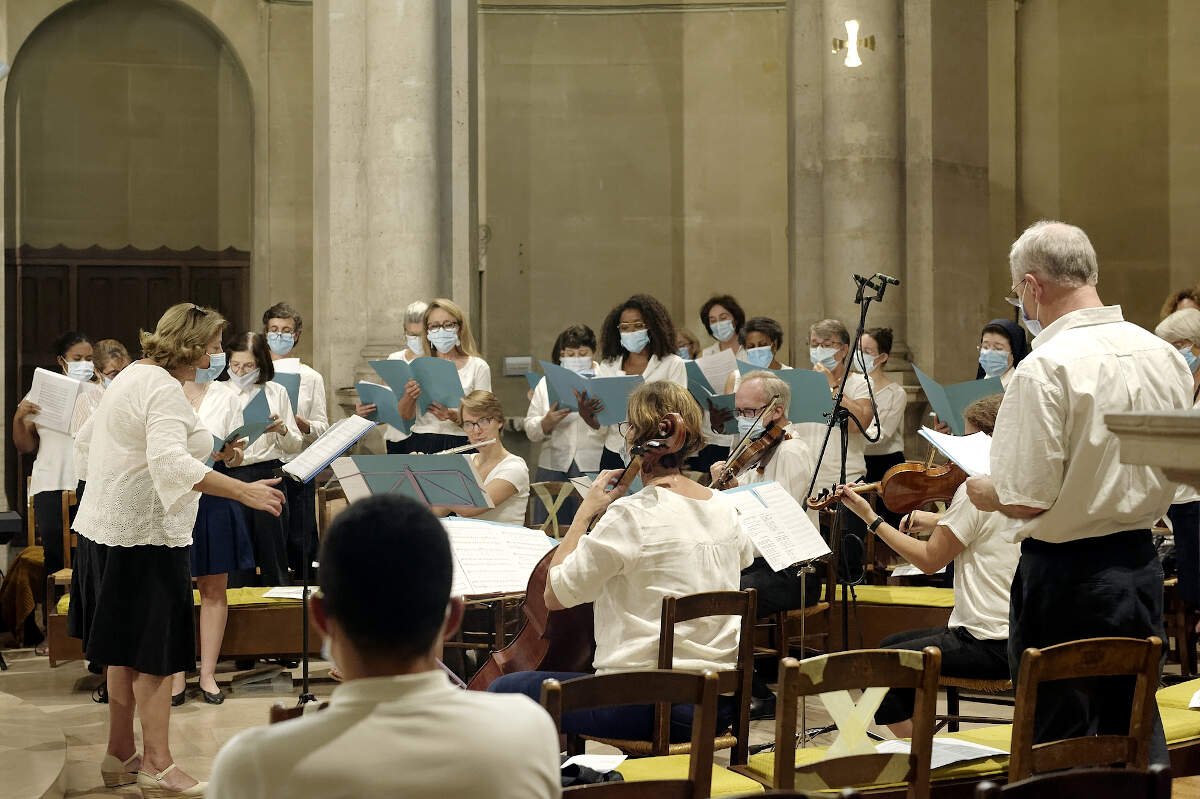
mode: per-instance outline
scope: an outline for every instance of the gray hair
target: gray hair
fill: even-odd
[[[1098,281],[1098,267],[1095,251],[1085,232],[1078,227],[1061,222],[1042,220],[1030,225],[1013,244],[1008,255],[1013,281],[1017,282],[1024,274],[1030,273],[1062,286],[1076,288],[1084,285],[1095,286]]]
[[[850,338],[849,333],[846,327],[840,320],[834,319],[824,319],[813,324],[810,328],[810,335],[815,333],[823,339],[836,338],[844,344],[850,344]]]
[[[1200,346],[1200,310],[1188,308],[1176,311],[1167,316],[1155,329],[1155,335],[1167,341],[1187,340],[1194,346]]]
[[[410,303],[405,310],[404,319],[404,324],[406,325],[419,323],[424,325],[424,317],[429,304],[420,300]]]
[[[769,398],[777,395],[786,415],[787,410],[790,406],[791,392],[788,383],[772,372],[765,370],[760,370],[747,373],[742,377],[741,387],[753,380],[761,381],[761,386],[765,394]]]

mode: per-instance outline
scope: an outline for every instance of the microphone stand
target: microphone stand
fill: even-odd
[[[309,603],[311,556],[309,549],[309,537],[306,529],[302,537],[301,548],[302,565],[301,569],[302,581],[302,680],[301,689],[297,702],[297,706],[318,701],[310,687],[310,636]],[[314,495],[314,504],[316,499]]]

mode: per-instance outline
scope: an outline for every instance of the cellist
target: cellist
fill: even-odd
[[[657,668],[662,598],[711,591],[738,590],[740,571],[753,560],[753,546],[740,527],[734,505],[680,473],[682,462],[702,444],[702,413],[690,394],[672,381],[656,381],[642,385],[631,395],[622,434],[632,453],[661,436],[660,423],[674,413],[684,433],[677,448],[647,449],[642,457],[641,476],[645,488],[629,496],[609,488],[617,485],[623,470],[604,471],[585,496],[571,526],[553,555],[544,596],[547,607],[554,611],[594,602],[595,671],[605,673]],[[681,624],[675,647],[674,668],[694,672],[735,667],[740,623],[734,617],[717,617]],[[653,730],[653,706],[610,708],[565,716],[563,732],[626,739],[649,739]],[[488,686],[491,691],[524,693],[537,699],[544,679],[568,680],[581,673],[531,671],[506,674]],[[674,706],[670,728],[671,742],[689,741],[692,706]],[[727,728],[735,715],[731,697],[723,697],[718,706],[717,729]],[[602,515],[589,534],[589,524]]]

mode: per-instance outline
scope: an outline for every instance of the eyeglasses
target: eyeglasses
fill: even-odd
[[[486,422],[496,421],[489,417],[485,417],[477,421],[464,421],[461,425],[464,430],[468,432],[476,432],[482,430]]]
[[[1022,308],[1021,298],[1017,293],[1019,288],[1027,281],[1024,278],[1011,288],[1009,295],[1005,297],[1005,301],[1014,307],[1018,308]]]
[[[618,424],[617,427],[618,431],[622,438],[627,438],[629,433],[632,429],[632,424],[627,421]]]
[[[810,347],[817,348],[825,348],[836,349],[843,345],[841,341],[827,340],[815,342],[810,341]]]
[[[429,332],[435,332],[444,330],[448,332],[457,332],[461,326],[456,322],[447,322],[445,323],[437,323],[428,325],[427,330]]]
[[[735,408],[734,412],[735,416],[748,419],[756,418],[764,411],[767,406],[766,405],[756,408]]]
[[[227,368],[231,374],[240,375],[248,374],[258,368],[257,363],[250,363],[246,364],[240,363],[230,363]]]
[[[619,323],[618,328],[619,332],[635,332],[647,329],[646,328],[646,324],[643,322],[633,322],[629,323]]]

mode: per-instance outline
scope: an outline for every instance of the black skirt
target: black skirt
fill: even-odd
[[[195,668],[195,637],[194,606],[191,585],[189,547],[150,546],[112,547],[96,543],[80,533],[73,569],[67,633],[82,640],[86,657],[90,661],[107,665],[128,667],[144,673],[165,676]]]
[[[239,587],[248,585],[269,586],[286,586],[292,584],[288,570],[287,547],[288,514],[290,510],[285,502],[281,516],[277,517],[268,512],[240,506],[250,534],[258,575],[253,574],[253,570],[233,573],[230,578],[230,587]],[[279,477],[282,463],[276,459],[259,463],[237,467],[229,470],[228,475],[243,482],[252,482]]]

